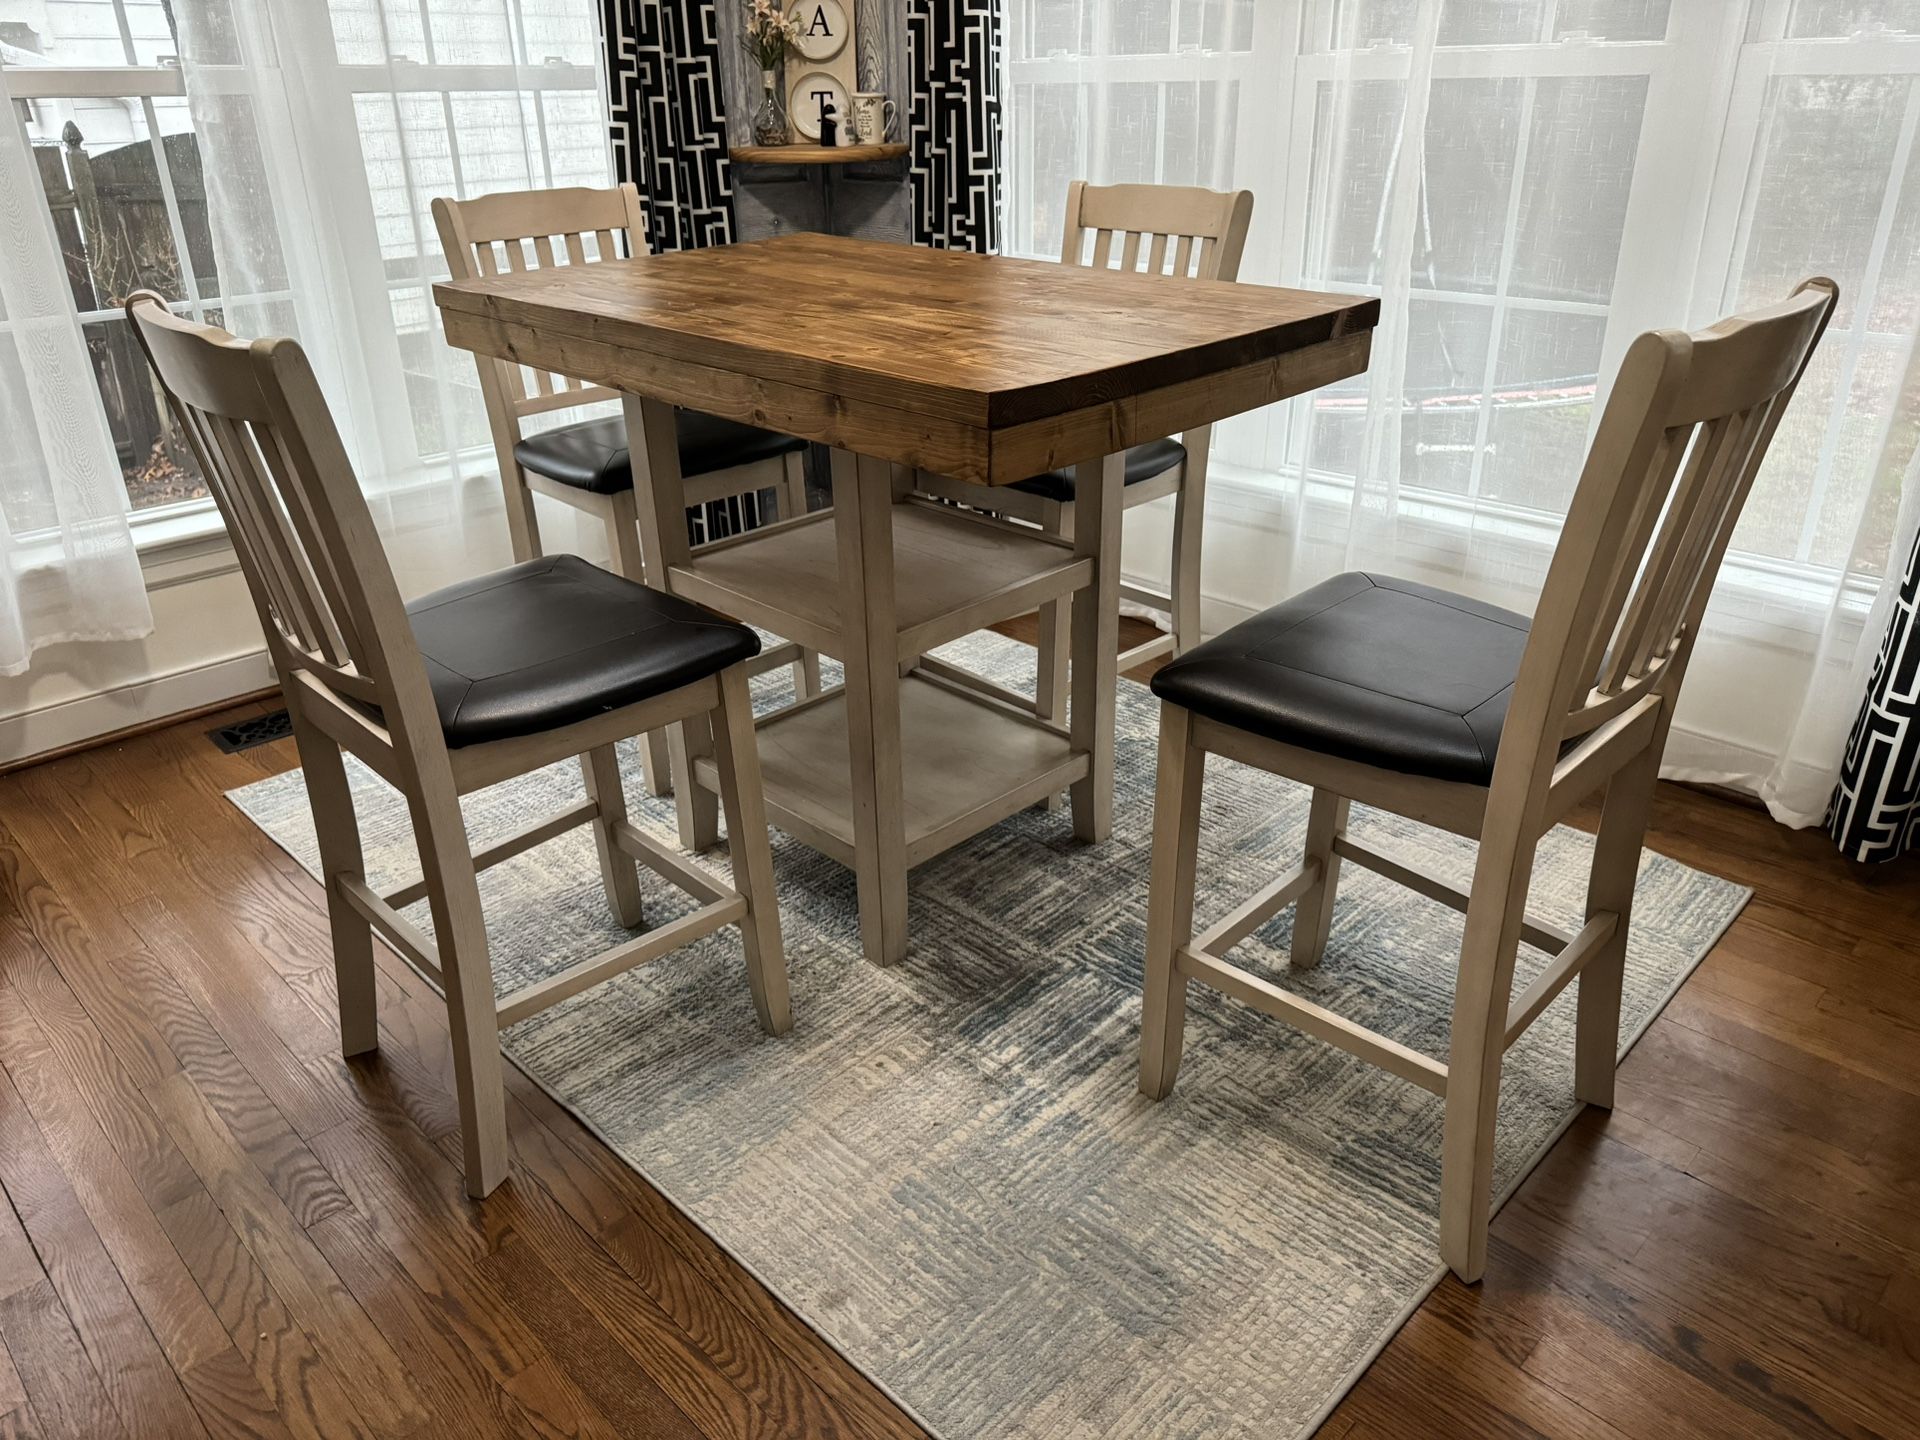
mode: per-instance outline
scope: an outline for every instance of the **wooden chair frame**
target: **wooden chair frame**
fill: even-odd
[[[496,193],[465,201],[440,196],[431,203],[437,231],[454,281],[502,273],[502,255],[508,272],[613,259],[623,243],[628,255],[640,254],[646,230],[636,186],[629,183],[606,189],[578,187]],[[499,467],[514,560],[523,561],[544,554],[533,495],[540,494],[595,515],[606,528],[614,570],[632,580],[647,582],[634,491],[600,494],[553,481],[520,465],[514,455],[528,417],[622,398],[618,392],[570,377],[475,353],[474,357]],[[780,520],[807,514],[803,455],[797,452],[687,479],[686,502],[695,507],[771,488],[777,496]],[[792,666],[797,700],[819,693],[820,677],[818,652],[789,643],[769,647],[749,665],[751,674]],[[644,784],[649,795],[665,795],[673,788],[666,733],[652,732],[643,743]]]
[[[370,514],[306,356],[289,338],[245,341],[172,315],[153,291],[139,291],[124,307],[225,520],[255,604],[293,725],[316,825],[333,942],[343,1053],[351,1057],[377,1048],[373,934],[432,978],[447,998],[468,1192],[483,1197],[506,1177],[508,1154],[498,1029],[729,924],[740,925],[753,1004],[764,1029],[778,1035],[790,1028],[790,1008],[746,668],[741,664],[668,693],[551,731],[449,750],[413,631]],[[496,1003],[476,873],[582,824],[592,827],[610,907],[628,928],[642,921],[638,861],[702,903],[696,911],[511,993]],[[693,717],[709,720],[729,833],[734,885],[725,886],[637,829],[628,818],[613,743]],[[458,797],[576,755],[582,761],[588,798],[476,853],[470,845]],[[351,752],[402,794],[412,819],[423,872],[418,879],[381,895],[365,882],[359,833],[343,757]],[[437,939],[430,940],[399,912],[425,897]]]
[[[1175,278],[1223,282],[1237,279],[1252,213],[1253,192],[1143,184],[1100,186],[1074,180],[1068,190],[1061,263]],[[1171,496],[1175,498],[1170,594],[1120,582],[1120,598],[1170,614],[1171,632],[1119,653],[1120,671],[1169,654],[1183,653],[1201,641],[1201,574],[1206,480],[1212,427],[1202,425],[1180,436],[1187,457],[1162,475],[1123,488],[1122,512]],[[920,492],[1034,526],[1065,541],[1075,539],[1076,505],[1008,487],[983,487],[923,472],[915,480]],[[1060,601],[1041,607],[1035,712],[1057,723],[1065,718],[1071,633],[1068,603]],[[966,684],[976,676],[936,659],[922,659],[921,666]]]
[[[1569,983],[1579,978],[1575,1093],[1582,1102],[1611,1107],[1631,909],[1650,802],[1675,704],[1712,585],[1753,480],[1838,296],[1833,281],[1814,277],[1781,304],[1697,332],[1644,333],[1629,349],[1601,419],[1530,629],[1489,786],[1407,775],[1270,741],[1163,702],[1150,886],[1140,1090],[1157,1099],[1170,1092],[1181,1060],[1187,981],[1197,979],[1445,1098],[1440,1255],[1463,1281],[1478,1281],[1485,1268],[1497,1102],[1503,1053]],[[1289,904],[1296,904],[1291,965],[1311,968],[1325,952],[1341,861],[1352,861],[1466,914],[1447,1063],[1419,1053],[1227,963],[1229,950]],[[1313,786],[1302,862],[1203,932],[1193,930],[1201,788],[1206,755],[1218,754]],[[1524,913],[1537,841],[1583,799],[1605,790],[1583,927],[1571,936]],[[1348,838],[1347,815],[1356,800],[1480,841],[1472,888],[1464,894]],[[1524,940],[1554,957],[1522,994],[1512,994],[1517,945]]]

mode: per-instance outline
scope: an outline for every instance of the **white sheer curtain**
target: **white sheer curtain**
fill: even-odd
[[[1111,0],[1008,0],[1008,248],[1042,255],[1056,252],[1061,198],[1071,177],[1249,187],[1258,197],[1244,279],[1380,294],[1384,313],[1366,376],[1217,430],[1207,540],[1209,626],[1215,629],[1341,569],[1377,567],[1531,609],[1601,400],[1627,341],[1647,327],[1697,324],[1783,295],[1808,272],[1837,278],[1845,304],[1773,448],[1718,588],[1670,745],[1668,774],[1744,787],[1792,825],[1820,822],[1881,632],[1882,579],[1920,521],[1920,373],[1913,346],[1920,291],[1920,4],[1899,0],[1185,0],[1150,8]],[[1149,528],[1129,548],[1130,565],[1164,567],[1165,547]]]
[[[409,0],[262,0],[229,9],[224,0],[172,0],[187,95],[199,144],[224,325],[240,334],[293,333],[308,348],[391,545],[400,540],[403,583],[411,590],[507,559],[493,452],[471,355],[445,345],[430,286],[447,275],[430,212],[432,198],[551,186],[611,183],[592,0],[464,0],[424,7]],[[555,543],[570,543],[563,520]]]
[[[57,641],[129,639],[149,634],[153,622],[127,518],[128,503],[111,435],[99,403],[87,348],[70,296],[63,262],[19,110],[8,89],[6,68],[0,69],[0,321],[0,491],[0,677],[24,672],[37,648]]]

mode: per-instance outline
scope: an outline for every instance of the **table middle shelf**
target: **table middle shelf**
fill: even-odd
[[[1090,584],[1094,563],[1064,542],[1032,530],[932,502],[908,498],[891,508],[899,660],[911,660],[950,640],[1033,610],[1039,604]],[[833,513],[829,511],[756,530],[702,549],[672,571],[672,591],[838,659],[843,656],[840,559]]]

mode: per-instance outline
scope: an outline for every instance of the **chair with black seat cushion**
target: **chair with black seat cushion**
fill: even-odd
[[[1146,950],[1140,1089],[1156,1099],[1170,1092],[1181,1060],[1188,981],[1198,980],[1445,1097],[1440,1255],[1463,1281],[1479,1280],[1485,1266],[1495,1122],[1503,1052],[1578,977],[1574,1092],[1583,1103],[1611,1106],[1632,901],[1653,788],[1680,688],[1711,588],[1757,470],[1836,302],[1833,282],[1812,278],[1783,303],[1699,331],[1642,334],[1627,352],[1604,409],[1534,617],[1389,576],[1351,572],[1317,585],[1168,662],[1153,679],[1161,723]],[[1326,952],[1341,861],[1356,862],[1466,915],[1445,1063],[1363,1028],[1225,960],[1231,949],[1292,903],[1291,967],[1314,967]],[[1201,788],[1206,755],[1219,754],[1313,786],[1302,863],[1198,934],[1193,930]],[[1524,913],[1536,844],[1574,806],[1603,791],[1583,928],[1571,936]],[[1354,800],[1479,840],[1472,888],[1465,894],[1348,838],[1347,818]],[[1553,957],[1520,994],[1513,994],[1517,947],[1523,940]]]
[[[481,389],[497,454],[514,559],[527,561],[544,553],[533,495],[540,493],[598,517],[606,527],[613,570],[632,580],[645,581],[625,422],[616,415],[526,433],[527,418],[621,398],[609,388],[475,354]],[[446,260],[454,280],[501,273],[521,271],[617,258],[619,248],[639,255],[646,233],[636,187],[625,184],[608,189],[571,188],[496,193],[469,200],[435,198],[432,209]],[[773,491],[779,517],[793,518],[807,511],[803,461],[807,443],[790,435],[683,409],[676,414],[681,462],[689,505],[699,508]],[[798,699],[819,692],[819,656],[793,644],[768,649],[751,667],[755,673],[791,664]],[[667,794],[672,786],[665,735],[653,734],[643,746],[643,770],[648,793]]]
[[[402,603],[370,514],[304,353],[291,339],[245,340],[172,316],[159,296],[142,290],[127,300],[126,311],[223,516],[261,622],[293,725],[315,822],[334,947],[343,1052],[351,1056],[377,1048],[373,934],[438,982],[447,998],[468,1192],[484,1196],[506,1176],[507,1148],[498,1030],[731,923],[740,926],[748,987],[762,1028],[777,1035],[790,1028],[790,1007],[747,679],[759,636],[722,616],[567,555],[533,559]],[[608,902],[622,926],[642,925],[639,862],[691,895],[698,908],[496,999],[476,872],[582,825],[592,827]],[[614,742],[695,716],[713,728],[734,884],[725,886],[629,822]],[[582,802],[474,852],[461,815],[460,795],[577,756],[587,781]],[[405,797],[423,870],[419,879],[381,895],[368,886],[343,754],[355,755]],[[425,898],[433,921],[431,941],[401,911]]]
[[[1230,281],[1236,280],[1254,203],[1251,191],[1218,192],[1203,188],[1142,184],[1095,186],[1077,180],[1068,188],[1061,263],[1137,273],[1169,280]],[[1121,671],[1200,643],[1200,584],[1206,482],[1211,426],[1130,448],[1125,457],[1123,511],[1174,496],[1170,592],[1162,593],[1122,582],[1121,599],[1168,614],[1171,632],[1120,653]],[[915,483],[924,493],[1034,525],[1069,540],[1075,531],[1074,476],[1070,468],[1050,471],[1005,487],[983,487],[923,472]],[[1065,719],[1071,609],[1065,600],[1047,604],[1041,612],[1035,710],[1057,724]],[[964,683],[966,674],[941,666]]]

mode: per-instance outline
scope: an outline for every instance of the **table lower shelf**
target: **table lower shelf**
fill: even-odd
[[[995,701],[972,696],[948,683],[912,674],[901,681],[900,698],[907,865],[915,866],[1084,777],[1090,758],[1056,730]],[[844,691],[838,690],[761,720],[758,727],[758,746],[769,815],[775,825],[850,868],[854,862],[850,772]],[[708,789],[718,789],[717,772],[711,759],[695,761],[695,778]]]

